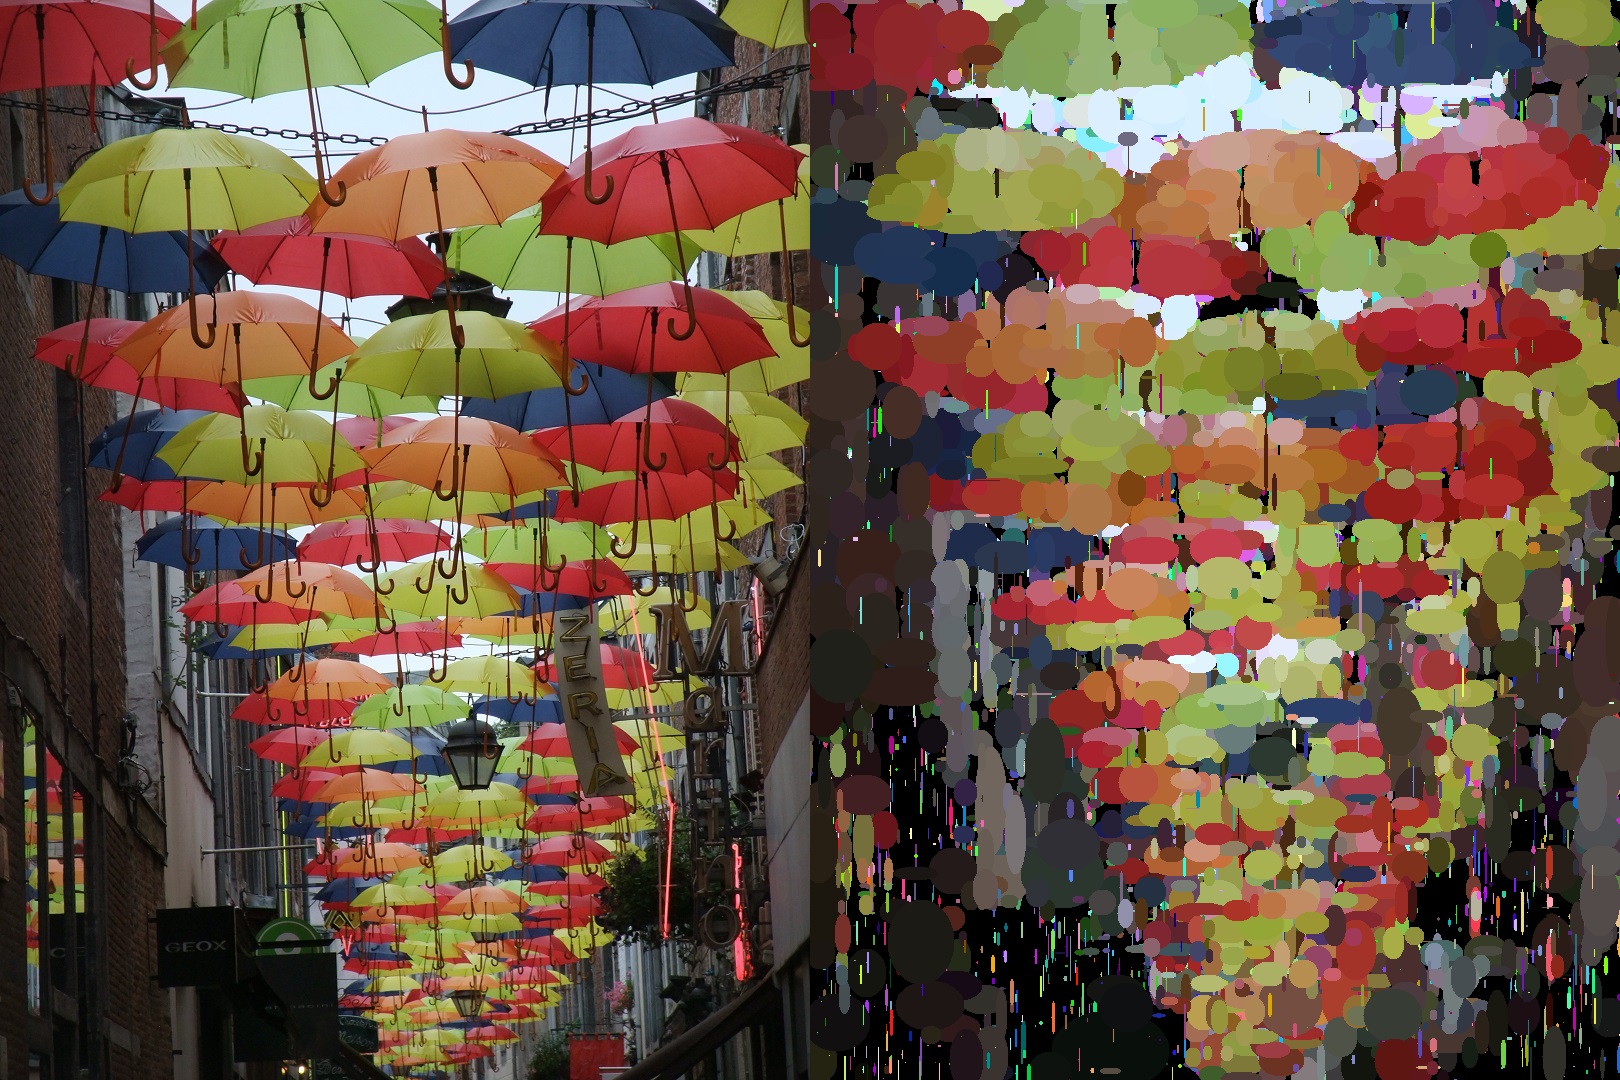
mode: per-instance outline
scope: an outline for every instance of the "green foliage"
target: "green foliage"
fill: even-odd
[[[642,852],[628,852],[614,859],[604,873],[606,885],[601,894],[602,911],[596,921],[623,941],[639,941],[654,946],[666,940],[662,932],[663,892],[667,825],[660,823],[653,833],[653,838]],[[685,821],[677,817],[673,830],[675,839],[673,861],[669,876],[670,939],[682,943],[690,943],[693,901],[690,833]]]
[[[568,1080],[570,1068],[570,1054],[569,1031],[560,1029],[547,1032],[540,1039],[529,1068],[529,1080]]]

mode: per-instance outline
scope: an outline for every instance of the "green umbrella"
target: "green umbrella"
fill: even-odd
[[[254,98],[303,89],[308,95],[313,130],[321,130],[315,87],[370,83],[382,74],[441,47],[442,12],[425,0],[315,0],[305,3],[288,3],[284,0],[214,0],[201,8],[161,50],[171,86],[207,88]],[[322,197],[337,206],[345,197],[341,181],[336,196],[327,193],[320,140],[315,141],[315,167]]]
[[[365,468],[365,462],[346,443],[337,439],[330,423],[315,413],[284,410],[274,405],[246,406],[242,418],[221,414],[209,414],[182,428],[157,454],[180,477],[195,477],[247,484],[262,474],[263,483],[317,483],[329,493],[334,477]],[[257,438],[260,458],[258,470],[249,469],[248,443]]]
[[[385,389],[349,381],[336,382],[336,399],[321,401],[308,392],[309,379],[301,375],[291,376],[275,376],[245,380],[242,385],[243,393],[250,398],[287,409],[334,409],[338,412],[380,420],[393,415],[416,413],[433,414],[438,410],[438,399],[426,397],[404,397]],[[347,362],[346,357],[320,370],[333,375],[344,370]]]
[[[451,267],[477,276],[505,290],[545,291],[600,296],[684,277],[695,254],[682,267],[674,234],[659,234],[608,245],[571,237],[538,234],[539,208],[531,208],[498,225],[475,226],[454,232],[448,257]],[[678,250],[691,251],[692,244]]]

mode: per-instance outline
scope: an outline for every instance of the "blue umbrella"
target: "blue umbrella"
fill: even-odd
[[[178,410],[159,409],[137,412],[108,426],[91,441],[89,467],[106,469],[142,480],[165,480],[177,478],[170,466],[156,457],[157,452],[180,430],[197,419],[211,414],[203,410]]]
[[[276,658],[291,660],[298,655],[299,649],[249,649],[233,644],[231,640],[222,640],[214,638],[197,647],[197,651],[207,659],[214,661],[241,660],[262,660]]]
[[[573,424],[607,424],[635,410],[644,409],[648,398],[648,382],[652,383],[652,399],[657,400],[670,396],[671,392],[662,381],[593,364],[582,364],[589,378],[587,391],[575,400],[566,401],[566,391],[560,388],[536,390],[495,399],[467,398],[462,407],[462,415],[488,420],[522,431],[531,431],[565,426],[571,418]]]
[[[611,178],[598,196],[592,189],[592,137],[593,87],[598,82],[650,86],[683,75],[732,65],[736,34],[716,14],[694,0],[481,0],[448,24],[450,58],[509,75],[532,86],[574,85],[586,87],[584,151],[584,192],[593,203],[605,202],[613,190]]]
[[[100,225],[60,220],[57,199],[35,206],[20,189],[0,195],[0,254],[33,274],[83,283],[130,294],[188,292],[188,234],[183,231],[130,233]],[[196,266],[198,292],[210,291],[229,269],[200,233],[189,233],[189,243]],[[45,185],[35,185],[31,190],[37,197],[45,194]]]
[[[369,887],[384,883],[382,877],[345,877],[332,880],[315,893],[316,900],[343,903],[352,902],[359,893]]]
[[[598,83],[652,86],[675,77],[733,65],[735,34],[716,14],[694,0],[597,0],[588,4],[572,0],[481,0],[449,22],[451,59],[505,74],[536,87],[559,85],[589,86]]]
[[[473,716],[519,724],[562,723],[564,718],[558,699],[554,697],[545,697],[533,702],[521,701],[514,702],[504,698],[489,698],[474,704],[471,711]]]
[[[448,763],[442,755],[443,739],[430,731],[416,731],[406,736],[396,731],[408,740],[416,750],[416,756],[412,759],[378,763],[370,767],[384,771],[396,773],[414,772],[424,776],[436,776],[449,775]]]
[[[297,542],[283,532],[266,529],[262,543],[259,529],[223,525],[211,519],[182,515],[167,520],[148,530],[136,543],[138,558],[179,569],[199,572],[242,569],[250,564],[245,560],[251,544],[259,564],[289,560],[296,556]]]
[[[520,597],[520,608],[507,614],[520,617],[531,617],[537,614],[544,614],[559,610],[579,610],[591,605],[590,599],[560,593],[530,592],[519,589],[513,589]]]

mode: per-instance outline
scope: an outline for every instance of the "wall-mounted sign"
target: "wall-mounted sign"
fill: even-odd
[[[555,612],[553,661],[556,690],[562,704],[571,751],[584,797],[634,796],[635,788],[619,750],[607,700],[600,651],[600,629],[593,610],[585,609]]]
[[[747,676],[753,671],[744,657],[742,620],[746,604],[744,600],[727,600],[713,604],[711,625],[707,633],[704,650],[700,655],[695,646],[682,608],[677,604],[661,604],[650,607],[656,623],[657,670],[654,677],[664,682],[690,676]],[[722,643],[726,646],[724,667],[720,665]]]
[[[231,987],[241,980],[247,958],[245,947],[251,939],[240,908],[222,907],[163,909],[156,912],[158,984],[163,987],[201,986],[206,987]]]
[[[289,950],[323,948],[330,940],[316,928],[304,920],[288,917],[279,917],[271,920],[260,928],[256,936],[257,951],[262,954]]]

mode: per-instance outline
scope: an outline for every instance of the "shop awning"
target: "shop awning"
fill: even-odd
[[[781,996],[773,972],[746,989],[743,993],[695,1026],[649,1054],[629,1070],[619,1075],[615,1080],[675,1080],[684,1076],[695,1064],[706,1059],[716,1049],[769,1013],[780,1008]]]

